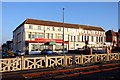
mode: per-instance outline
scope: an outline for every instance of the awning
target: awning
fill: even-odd
[[[47,42],[45,43],[43,44],[45,45],[56,45],[56,42]]]

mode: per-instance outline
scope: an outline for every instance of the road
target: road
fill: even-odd
[[[65,78],[64,79],[64,80],[68,79],[66,80],[120,80],[120,69],[116,69],[118,70],[115,70],[104,72],[95,73],[87,75],[82,75],[73,77]]]

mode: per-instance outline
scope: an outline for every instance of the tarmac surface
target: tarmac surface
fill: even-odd
[[[82,75],[73,77],[65,78],[63,79],[66,80],[120,80],[120,69],[116,69],[118,70],[115,70],[104,72],[95,73],[87,75]]]
[[[120,80],[120,76],[119,78],[120,74],[120,68],[113,70],[104,72],[100,72],[89,74],[82,74],[78,76],[70,77],[61,78],[59,79],[60,78],[54,79],[55,78],[51,79],[46,79],[49,80],[62,80],[60,79],[67,80]],[[24,74],[29,73],[37,72],[50,71],[54,71],[57,69],[46,68],[48,69],[44,69],[32,70],[26,70],[22,71],[8,72],[4,72],[2,75],[3,78],[0,80],[29,80],[24,78],[26,77],[23,77]],[[28,79],[31,80],[47,80],[45,79],[37,78],[35,79]]]

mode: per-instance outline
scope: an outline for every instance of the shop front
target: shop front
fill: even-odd
[[[33,40],[28,40],[26,41],[27,45],[26,46],[26,50],[27,48],[29,52],[32,51],[42,51],[44,49],[50,49],[54,51],[61,49],[63,49],[63,44],[62,46],[63,40],[61,39],[50,39],[40,38],[36,38]],[[67,49],[68,49],[68,43],[66,42],[64,42],[64,48]]]

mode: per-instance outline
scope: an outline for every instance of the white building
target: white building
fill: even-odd
[[[63,38],[63,23],[59,22],[46,21],[40,20],[30,19],[26,19],[23,23],[18,26],[13,32],[13,36],[14,50],[20,50],[24,51],[29,50],[27,51],[36,50],[42,50],[44,46],[43,45],[47,42],[53,42],[55,45],[52,46],[54,50],[62,48]],[[85,46],[85,42],[88,41],[88,45],[91,46],[102,46],[104,44],[105,40],[105,31],[100,27],[88,26],[84,25],[72,24],[64,23],[64,42],[65,48],[70,49],[68,50],[72,49],[83,48],[81,47]]]

